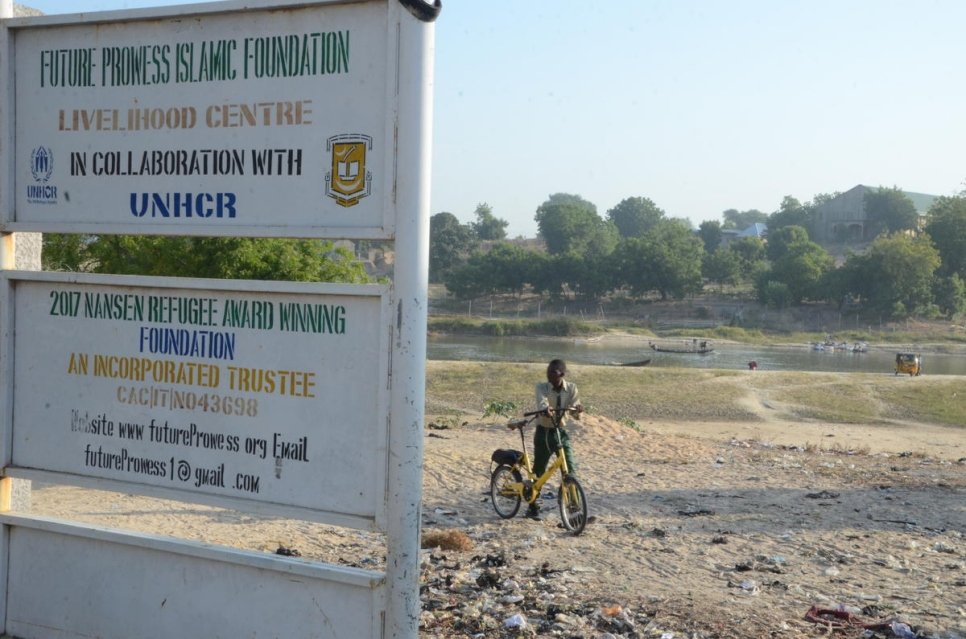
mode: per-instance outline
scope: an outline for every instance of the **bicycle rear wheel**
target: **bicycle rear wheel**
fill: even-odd
[[[582,534],[587,522],[587,505],[582,487],[576,478],[568,476],[563,479],[558,495],[558,503],[561,518],[564,528],[576,535]]]
[[[521,494],[513,484],[519,484],[522,480],[520,472],[508,465],[501,464],[492,472],[490,491],[491,501],[496,512],[501,518],[508,519],[516,516],[521,504]]]

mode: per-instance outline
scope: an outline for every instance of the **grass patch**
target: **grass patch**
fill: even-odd
[[[879,393],[889,413],[898,419],[955,425],[966,428],[966,389],[960,380],[929,380],[924,384],[925,377],[916,378],[892,378],[892,383],[885,385]]]
[[[895,377],[891,375],[851,373],[770,372],[766,375],[717,369],[635,368],[570,364],[567,378],[577,383],[587,412],[617,420],[645,421],[649,419],[691,421],[758,421],[755,404],[771,402],[789,407],[794,416],[839,424],[913,421],[966,427],[966,395],[961,380],[955,377]],[[450,416],[460,413],[470,420],[479,420],[490,406],[512,402],[517,415],[534,407],[534,385],[545,380],[545,364],[432,361],[427,363],[427,414]]]
[[[846,379],[835,382],[793,386],[786,388],[782,394],[781,401],[795,405],[794,414],[801,417],[836,423],[876,423],[882,421],[880,404],[873,389],[863,384],[857,384]]]
[[[485,413],[486,407],[494,402],[511,402],[520,407],[519,411],[530,410],[534,403],[534,385],[545,378],[545,364],[523,364],[492,362],[469,362],[431,361],[427,364],[426,395],[426,413],[437,414],[459,409],[478,419]]]
[[[638,433],[643,434],[644,430],[636,421],[628,417],[622,417],[617,420],[621,425],[634,431]]]
[[[578,384],[582,400],[589,413],[615,418],[619,416],[637,420],[652,418],[738,421],[756,418],[739,405],[744,392],[737,384],[744,378],[742,372],[722,370],[670,369],[653,369],[569,364],[567,378]],[[488,406],[496,402],[513,402],[520,412],[533,409],[535,384],[545,380],[545,365],[490,362],[465,362],[429,361],[427,368],[427,412],[433,414],[446,413],[458,408],[481,417]]]

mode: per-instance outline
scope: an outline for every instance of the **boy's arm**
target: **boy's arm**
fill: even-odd
[[[575,418],[579,419],[580,415],[584,409],[582,405],[577,386],[575,383],[572,388],[570,407],[574,409],[576,413],[574,416]]]
[[[536,410],[544,410],[550,407],[549,398],[548,400],[547,384],[538,383],[535,390],[536,398]]]

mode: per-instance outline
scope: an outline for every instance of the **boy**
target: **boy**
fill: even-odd
[[[537,409],[547,411],[538,418],[534,434],[534,460],[533,469],[536,476],[541,476],[545,471],[551,455],[556,452],[557,438],[554,428],[559,425],[559,435],[569,472],[575,476],[576,467],[567,432],[563,427],[569,425],[573,419],[578,419],[583,410],[576,385],[564,379],[566,372],[566,363],[560,359],[554,359],[548,365],[546,374],[548,382],[536,384],[536,399]],[[535,502],[528,507],[526,517],[538,518],[539,508]],[[577,414],[571,415],[570,408]]]

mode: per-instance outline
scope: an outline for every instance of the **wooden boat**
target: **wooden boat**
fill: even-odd
[[[695,344],[684,344],[680,346],[676,346],[658,345],[652,342],[648,345],[656,352],[689,354],[707,354],[713,352],[713,347],[705,340]]]
[[[619,363],[618,366],[631,367],[640,367],[648,365],[652,361],[649,357],[648,359],[636,361],[623,363]]]

